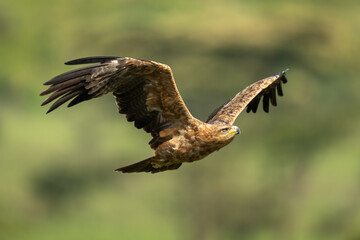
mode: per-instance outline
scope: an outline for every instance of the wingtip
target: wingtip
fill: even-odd
[[[126,168],[125,170],[123,166],[122,168],[115,169],[114,172],[121,173],[134,173],[134,171],[126,171]],[[138,173],[140,171],[135,171],[135,173]]]
[[[78,59],[74,59],[76,60],[72,60],[65,62],[64,61],[64,65],[75,65],[79,63],[77,63]]]
[[[290,68],[286,68],[286,69],[282,71],[275,75],[277,75],[281,76],[285,75],[286,72],[290,70]]]
[[[284,84],[287,83],[287,79],[286,78],[285,73],[290,70],[290,68],[286,68],[286,69],[282,71],[275,75],[277,79],[281,78],[281,79]]]
[[[49,80],[43,83],[44,86],[47,86],[52,84],[52,80],[54,80],[53,79]]]

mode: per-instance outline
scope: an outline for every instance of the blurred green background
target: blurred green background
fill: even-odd
[[[0,2],[0,240],[113,239],[249,239],[253,240],[282,239],[360,239],[360,14],[360,6],[357,1],[268,1],[264,0],[246,1],[122,0],[118,1],[82,0],[22,0]],[[64,107],[48,115],[40,104],[44,98],[37,95],[45,88],[41,84],[56,75],[73,68],[61,63],[74,58],[99,55],[128,56],[158,61],[171,66],[179,89],[188,107],[195,117],[204,120],[217,107],[249,84],[289,67],[288,84],[284,85],[284,97],[278,99],[278,107],[269,109],[271,113],[241,114],[236,123],[243,132],[229,146],[199,162],[183,165],[180,169],[157,174],[116,174],[113,169],[144,159],[153,153],[147,144],[151,136],[136,129],[117,112],[113,97],[109,95],[68,109]]]

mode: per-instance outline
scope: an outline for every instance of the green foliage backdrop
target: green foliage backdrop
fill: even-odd
[[[360,5],[355,1],[246,1],[122,0],[118,1],[80,0],[21,0],[0,2],[0,239],[8,240],[77,239],[240,239],[258,240],[271,239],[360,239],[360,67]],[[148,135],[136,129],[117,113],[113,97],[108,96],[79,105],[71,109],[62,108],[46,116],[40,104],[43,99],[37,95],[44,89],[42,83],[54,76],[72,68],[61,63],[75,58],[95,55],[128,56],[168,63],[172,67],[180,92],[193,115],[204,121],[211,111],[250,83],[289,67],[289,83],[284,86],[284,97],[278,100],[278,108],[270,108],[270,113],[242,114],[235,124],[243,131],[231,145],[201,161],[184,165],[178,170],[153,175],[145,174],[118,174],[112,170],[148,157],[152,153],[146,143],[151,139]]]

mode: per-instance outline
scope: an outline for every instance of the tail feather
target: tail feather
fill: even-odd
[[[155,173],[164,171],[169,170],[174,170],[180,167],[182,163],[177,163],[170,165],[163,166],[158,168],[155,168],[152,163],[153,163],[157,160],[153,157],[151,157],[144,160],[127,166],[120,168],[116,169],[115,171],[124,173],[141,172],[148,172]]]

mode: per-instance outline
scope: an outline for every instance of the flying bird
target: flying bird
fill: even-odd
[[[135,128],[142,129],[151,134],[152,138],[149,144],[154,151],[154,155],[144,160],[131,165],[119,168],[115,170],[125,173],[136,172],[149,172],[154,173],[177,169],[185,162],[191,162],[199,160],[229,144],[241,130],[233,124],[239,114],[246,108],[246,112],[256,112],[262,97],[263,111],[269,112],[269,103],[276,107],[276,95],[283,96],[282,83],[286,83],[285,70],[273,76],[258,81],[247,87],[210,114],[206,122],[194,118],[185,105],[177,89],[171,68],[163,63],[126,57],[86,57],[66,62],[67,65],[88,64],[94,64],[89,66],[73,70],[59,75],[44,83],[50,86],[39,95],[51,94],[42,104],[42,106],[51,102],[56,99],[47,112],[47,114],[71,99],[68,108],[84,101],[99,97],[111,92],[115,96],[119,113],[126,115],[127,121],[134,122]]]

